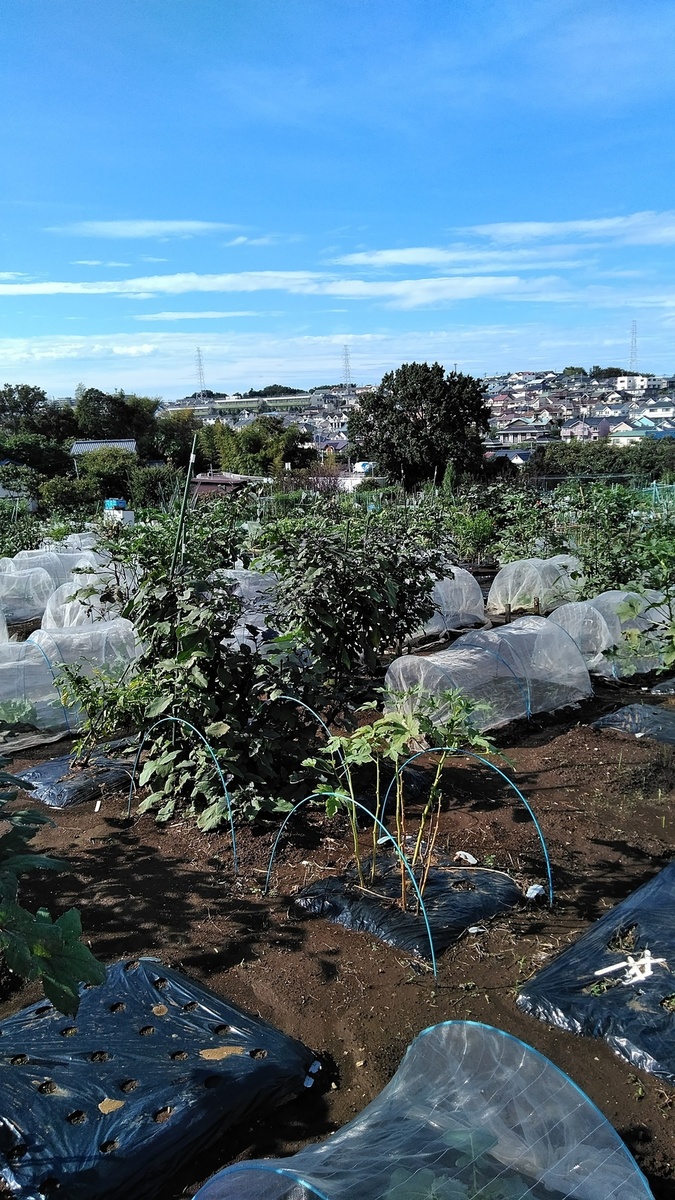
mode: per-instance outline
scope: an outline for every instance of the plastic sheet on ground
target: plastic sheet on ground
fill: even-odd
[[[129,1196],[155,1197],[170,1187],[173,1170],[202,1149],[216,1142],[226,1146],[227,1129],[254,1111],[280,1103],[314,1082],[315,1056],[305,1046],[153,959],[110,966],[104,985],[84,990],[76,1019],[65,1018],[42,1000],[0,1023],[0,1064],[4,1082],[0,1107],[0,1177],[14,1194],[36,1200],[62,1193],[72,1200],[129,1200]]]
[[[435,613],[426,624],[423,632],[425,636],[440,636],[447,632],[468,627],[482,625],[485,621],[485,606],[480,585],[472,574],[463,568],[452,567],[452,576],[435,582],[432,592],[432,599],[435,606]]]
[[[33,785],[30,795],[32,800],[37,800],[50,807],[63,808],[75,806],[97,798],[105,793],[129,786],[133,767],[133,760],[112,759],[103,754],[90,755],[85,764],[78,761],[75,756],[67,755],[44,762],[17,773],[15,777]]]
[[[449,716],[449,708],[440,700],[444,692],[455,689],[479,705],[470,720],[479,731],[496,728],[512,720],[574,704],[592,695],[592,687],[587,667],[575,642],[560,626],[542,617],[521,617],[507,626],[464,634],[449,648],[430,655],[404,655],[395,660],[387,670],[385,688],[397,693],[411,693],[404,703],[414,710],[420,695],[439,698],[439,707],[433,719],[440,725]]]
[[[36,568],[0,573],[0,607],[8,623],[21,623],[41,618],[44,612],[50,596],[55,589],[55,585],[50,574],[41,568]]]
[[[634,1065],[675,1084],[675,862],[671,864],[595,923],[581,938],[528,981],[517,1000],[518,1008],[556,1027],[587,1036],[604,1038],[616,1053]],[[631,982],[623,982],[631,972],[630,959],[643,964],[634,974],[647,970],[644,964],[647,950],[654,961],[646,975]],[[618,970],[598,975],[604,968],[620,966]]]
[[[499,1029],[471,1022],[454,1021],[427,1028],[415,1039],[390,1083],[354,1120],[323,1142],[309,1146],[289,1158],[239,1162],[218,1173],[199,1190],[194,1200],[370,1200],[467,1200],[488,1196],[498,1200],[644,1200],[652,1196],[645,1179],[611,1124],[569,1077],[531,1047]]]
[[[675,744],[675,712],[653,705],[633,704],[624,707],[594,722],[593,728],[603,730],[612,730],[640,738],[645,737],[662,743]]]
[[[584,582],[583,570],[580,561],[572,556],[562,554],[547,559],[533,558],[514,561],[501,568],[491,585],[486,606],[488,613],[503,614],[508,607],[512,611],[532,611],[538,602],[540,614],[548,613],[563,603],[575,601],[581,593]]]
[[[622,635],[622,630],[618,616],[607,609],[602,613],[591,600],[580,602],[574,602],[562,605],[550,615],[549,620],[560,625],[572,638],[578,646],[589,672],[607,675],[612,673],[612,663],[606,656],[606,652],[620,645]]]
[[[409,880],[407,884],[408,912],[400,908],[401,878],[400,866],[388,862],[382,870],[378,864],[378,880],[370,886],[368,871],[364,866],[365,888],[360,888],[356,877],[326,879],[314,882],[301,890],[294,898],[295,905],[308,915],[321,917],[346,928],[366,933],[405,952],[426,958],[430,958],[430,947],[423,916],[416,914],[416,899]],[[430,924],[436,955],[458,940],[468,928],[514,907],[523,900],[523,893],[514,880],[504,873],[477,867],[434,867],[430,871],[423,897]]]
[[[675,695],[675,677],[670,678],[662,681],[654,686],[651,690],[651,695],[664,696],[670,696]]]

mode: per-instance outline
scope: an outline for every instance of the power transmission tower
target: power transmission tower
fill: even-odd
[[[197,403],[204,404],[206,400],[205,395],[205,383],[202,356],[201,349],[197,346],[196,353],[196,367],[198,384],[197,397]]]
[[[637,322],[633,319],[631,327],[631,338],[630,355],[629,370],[632,372],[637,372]]]
[[[353,386],[351,377],[350,356],[349,347],[346,345],[343,346],[343,388],[345,399],[349,398],[352,394],[353,390]]]

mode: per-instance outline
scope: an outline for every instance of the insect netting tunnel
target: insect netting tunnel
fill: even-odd
[[[651,1195],[645,1179],[610,1123],[568,1076],[532,1048],[508,1034],[485,1025],[459,1021],[437,1025],[421,1033],[410,1046],[394,1078],[359,1116],[321,1144],[311,1145],[289,1158],[236,1163],[213,1177],[197,1194],[194,1200],[352,1200],[473,1200],[487,1196],[499,1200],[644,1200]]]
[[[434,614],[425,625],[423,632],[425,636],[440,636],[446,632],[469,627],[482,625],[485,621],[485,608],[482,591],[475,577],[467,570],[453,566],[452,575],[437,581],[432,589],[432,598],[435,608]]]
[[[535,611],[544,614],[551,612],[561,604],[576,600],[581,593],[584,581],[583,570],[580,561],[573,556],[561,554],[548,559],[533,558],[514,561],[503,566],[492,583],[486,605],[488,614],[502,614],[508,611]]]
[[[436,697],[440,705],[432,718],[440,726],[451,710],[442,700],[443,694],[455,689],[477,705],[471,719],[478,730],[495,728],[515,719],[577,703],[593,694],[590,677],[579,648],[564,629],[542,617],[522,617],[507,626],[464,634],[449,648],[430,655],[404,655],[395,660],[386,672],[385,687],[391,691],[406,694],[404,705],[413,711],[424,696]]]
[[[68,729],[77,727],[77,713],[64,707],[61,701],[58,684],[60,668],[65,665],[79,666],[89,678],[97,668],[117,677],[133,663],[140,651],[134,629],[129,621],[119,620],[68,629],[36,630],[26,641],[0,643],[0,723],[9,726],[23,725],[38,729]]]

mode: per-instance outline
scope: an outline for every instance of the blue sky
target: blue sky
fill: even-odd
[[[675,5],[668,0],[204,0],[4,0],[0,34],[0,381],[37,383],[53,395],[71,394],[77,383],[176,397],[196,388],[195,349],[201,346],[207,387],[229,391],[279,381],[308,386],[341,378],[343,344],[350,348],[353,379],[371,382],[403,361],[436,359],[479,375],[509,369],[628,363],[632,320],[638,323],[638,364],[643,370],[675,371],[674,189]]]

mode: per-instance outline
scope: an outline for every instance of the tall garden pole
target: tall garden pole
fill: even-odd
[[[177,561],[178,553],[183,531],[187,506],[189,495],[189,490],[192,477],[192,469],[196,459],[195,451],[196,447],[197,434],[195,433],[193,439],[188,466],[187,467],[185,484],[174,548],[169,575],[169,580],[173,579]]]

